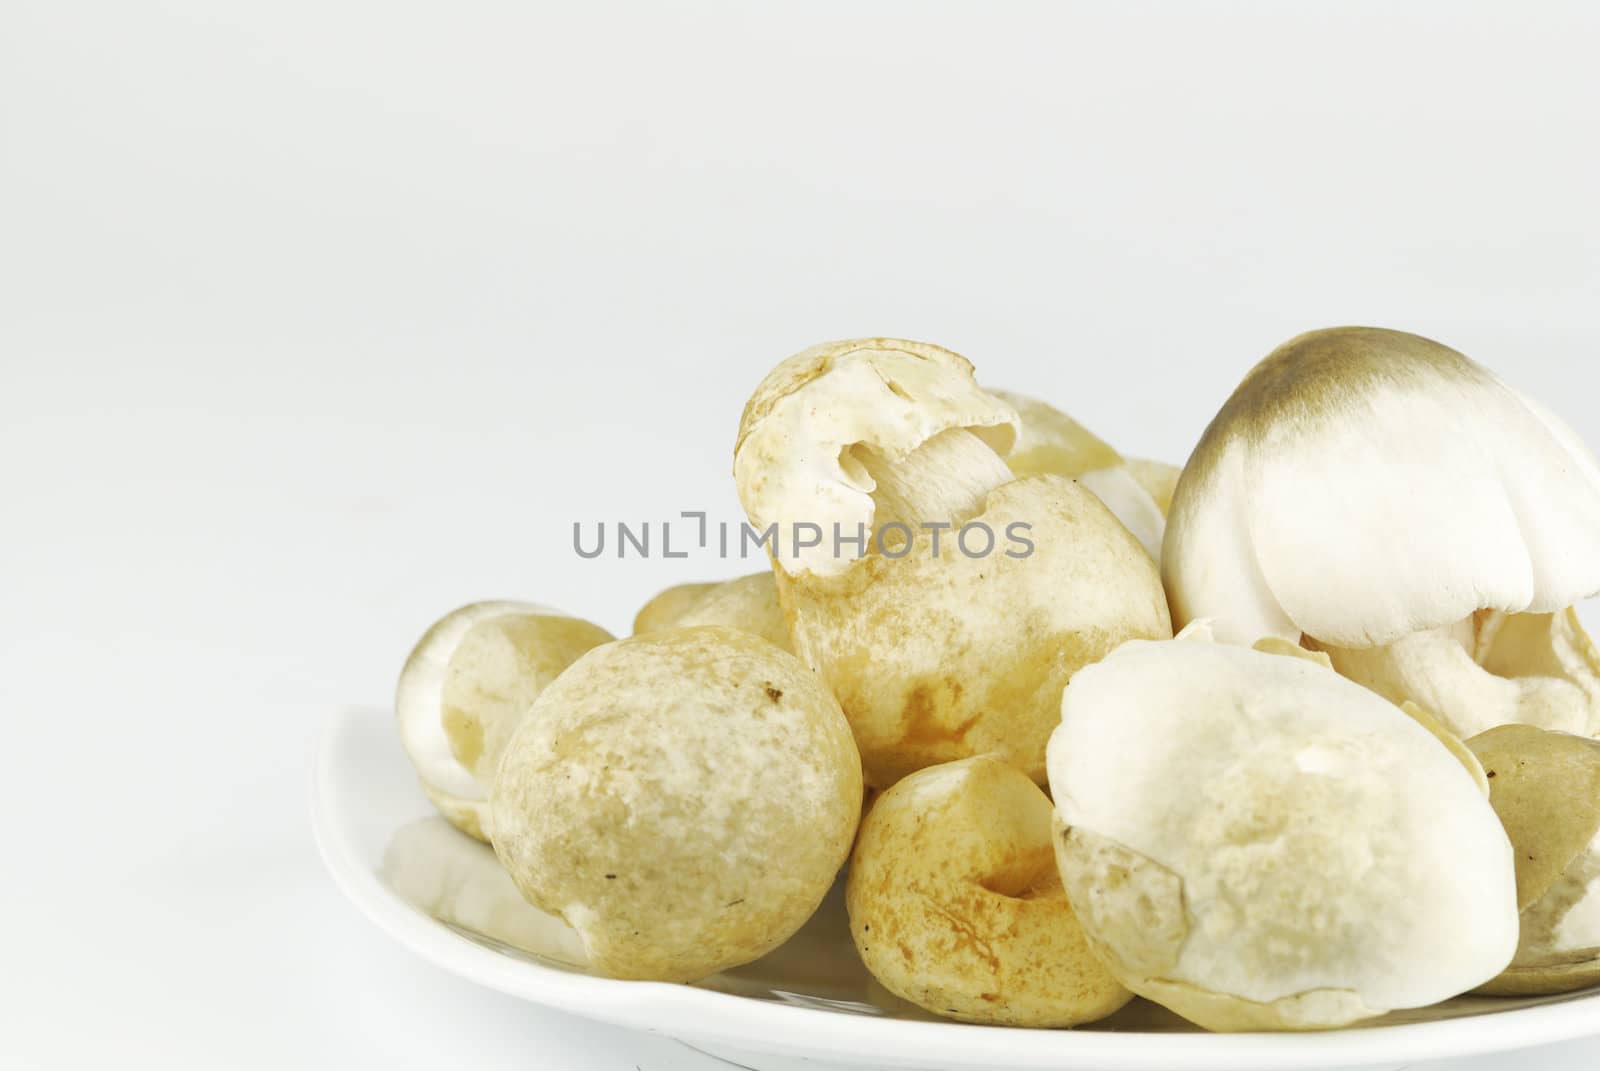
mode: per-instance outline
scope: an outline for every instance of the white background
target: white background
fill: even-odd
[[[1127,452],[1179,460],[1244,370],[1280,340],[1310,327],[1359,321],[1412,329],[1456,345],[1551,404],[1595,444],[1600,270],[1600,20],[1579,4],[983,6],[678,4],[674,10],[518,3],[91,3],[6,1],[0,8],[0,788],[6,861],[0,880],[0,1063],[15,1067],[275,1065],[599,1069],[702,1067],[669,1046],[543,1012],[446,977],[392,947],[339,898],[316,861],[305,818],[306,758],[330,704],[385,701],[406,648],[434,616],[474,597],[532,597],[625,629],[636,606],[665,583],[746,572],[737,562],[577,560],[570,547],[572,521],[656,519],[698,507],[737,520],[728,467],[740,404],[769,365],[813,341],[874,332],[932,339],[969,355],[986,381],[1053,399]],[[1581,1043],[1455,1069],[1591,1067],[1600,1045]]]

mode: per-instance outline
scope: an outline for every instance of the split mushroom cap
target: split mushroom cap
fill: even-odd
[[[888,338],[821,345],[784,361],[761,384],[745,410],[734,460],[740,498],[754,527],[778,526],[780,543],[794,526],[811,523],[824,533],[868,531],[871,545],[851,557],[829,539],[811,552],[774,554],[774,576],[795,652],[824,678],[855,729],[870,785],[881,788],[922,767],[993,751],[1042,781],[1044,744],[1059,715],[1059,692],[1073,671],[1100,658],[1125,639],[1170,636],[1170,621],[1156,568],[1128,531],[1093,494],[1062,476],[1015,477],[1002,458],[1012,447],[1018,417],[1009,405],[978,387],[968,361],[940,347]],[[901,538],[883,538],[899,525]]]
[[[902,780],[878,799],[864,821],[852,857],[846,892],[852,935],[864,963],[885,989],[936,1014],[968,1022],[1063,1028],[1097,1020],[1121,1008],[1133,995],[1113,979],[1089,946],[1062,888],[1053,856],[1050,800],[1029,778],[999,759],[982,756],[922,770]]]
[[[1021,421],[1016,441],[1005,460],[1012,472],[1018,476],[1041,473],[1050,473],[1076,479],[1099,497],[1157,561],[1160,557],[1165,524],[1164,509],[1127,461],[1112,447],[1061,410],[1037,399],[1007,391],[993,390],[993,394],[1014,407]],[[1162,478],[1154,469],[1145,469],[1149,475]]]
[[[1486,993],[1509,995],[1558,993],[1600,983],[1600,741],[1523,725],[1507,725],[1487,731],[1467,742],[1488,772],[1492,802],[1514,846],[1521,928],[1520,944],[1509,969],[1481,989]]]
[[[787,651],[792,649],[787,626],[778,598],[775,580],[771,570],[718,583],[681,585],[664,590],[642,608],[635,620],[634,633],[641,634],[672,627],[690,627],[702,625],[723,625],[755,634]]]
[[[1162,564],[1177,624],[1213,617],[1223,640],[1247,643],[1267,634],[1296,640],[1303,633],[1331,647],[1380,647],[1425,630],[1454,626],[1481,609],[1552,614],[1600,590],[1600,468],[1575,434],[1554,415],[1451,348],[1415,335],[1377,328],[1345,327],[1305,333],[1279,347],[1248,375],[1208,427],[1179,481],[1168,523]]]
[[[1517,945],[1517,902],[1510,843],[1470,769],[1423,725],[1385,700],[1308,659],[1213,643],[1191,633],[1170,642],[1132,642],[1075,677],[1064,695],[1062,723],[1049,744],[1050,781],[1061,826],[1057,844],[1063,882],[1084,929],[1121,983],[1210,1030],[1319,1029],[1341,1026],[1392,1010],[1426,1006],[1482,984],[1505,968]]]
[[[862,787],[859,755],[837,702],[797,658],[746,632],[710,626],[664,630],[599,646],[577,661],[542,693],[504,750],[492,791],[492,843],[502,863],[528,902],[561,916],[577,931],[595,970],[614,977],[689,982],[760,957],[790,937],[817,909],[848,853],[860,818]]]
[[[924,520],[950,521],[951,516],[884,517],[884,495],[899,469],[924,493],[945,494],[962,503],[1010,476],[999,456],[1008,452],[1015,437],[1017,416],[1007,404],[978,387],[968,360],[939,346],[905,340],[878,338],[824,343],[784,360],[760,383],[743,411],[735,452],[734,472],[739,496],[751,525],[761,532],[777,524],[781,546],[792,547],[790,528],[809,523],[831,538],[835,524],[847,537],[894,519],[916,525]],[[792,575],[836,576],[850,569],[853,559],[835,552],[830,538],[819,545],[776,555],[775,565]],[[939,460],[906,473],[903,464],[933,441]],[[925,482],[944,478],[953,486],[929,489]]]
[[[453,825],[477,839],[488,840],[485,825],[489,784],[500,754],[517,723],[545,687],[583,653],[614,638],[603,628],[536,604],[511,601],[488,601],[465,605],[436,622],[413,648],[398,679],[395,708],[401,740],[431,801]]]

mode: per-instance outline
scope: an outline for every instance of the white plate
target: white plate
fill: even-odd
[[[1525,1047],[1600,1032],[1600,992],[1530,1000],[1460,998],[1443,1006],[1389,1017],[1364,1028],[1317,1034],[1212,1035],[1198,1032],[1163,1010],[1138,1000],[1107,1022],[1069,1032],[964,1025],[931,1019],[876,987],[853,952],[838,891],[800,933],[767,958],[695,986],[616,981],[584,973],[579,943],[563,923],[524,904],[486,847],[458,833],[433,814],[398,743],[388,711],[347,708],[336,715],[323,737],[313,779],[312,818],[321,852],[337,883],[364,913],[400,943],[442,968],[496,990],[589,1018],[663,1034],[745,1066],[768,1071],[798,1071],[822,1063],[845,1066],[987,1071],[1070,1069],[1102,1071],[1233,1071],[1378,1067]]]

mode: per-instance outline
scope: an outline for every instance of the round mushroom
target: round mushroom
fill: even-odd
[[[1600,983],[1600,741],[1521,725],[1494,728],[1466,742],[1485,768],[1492,802],[1514,846],[1521,931],[1519,946],[1510,967],[1480,990],[1497,996],[1561,993]]]
[[[664,589],[644,604],[636,614],[633,624],[633,635],[639,635],[672,627],[681,616],[707,593],[720,585],[719,581],[680,584]]]
[[[1050,799],[1027,777],[998,758],[981,756],[923,769],[899,781],[875,802],[863,822],[852,857],[846,891],[852,936],[865,965],[887,990],[935,1014],[968,1022],[1045,1027],[1069,1027],[1103,1018],[1126,1004],[1133,995],[1112,977],[1090,948],[1061,886],[1052,848]]]
[[[397,684],[395,708],[401,740],[431,801],[452,824],[476,839],[487,840],[487,791],[501,751],[523,715],[546,686],[583,653],[614,638],[608,631],[587,622],[529,602],[488,601],[465,605],[442,618],[427,631],[408,656]]]
[[[1308,332],[1280,346],[1248,375],[1208,428],[1179,480],[1168,523],[1162,563],[1176,625],[1212,617],[1222,639],[1247,644],[1264,635],[1308,640],[1329,653],[1337,670],[1397,703],[1409,700],[1433,711],[1463,739],[1499,724],[1523,723],[1591,735],[1600,731],[1600,659],[1570,607],[1600,590],[1600,471],[1589,451],[1557,417],[1459,353],[1431,340],[1392,330],[1350,327]]]
[[[1014,407],[1020,422],[1015,444],[1004,460],[1016,476],[1049,473],[1076,479],[1102,500],[1154,558],[1159,561],[1165,524],[1165,510],[1135,470],[1114,448],[1062,411],[1038,399],[1008,391],[994,390],[993,394]],[[1159,484],[1166,477],[1152,461],[1142,470]]]
[[[562,917],[578,932],[593,968],[612,977],[688,982],[758,958],[782,943],[815,912],[849,852],[860,815],[863,787],[858,753],[837,702],[795,657],[744,631],[710,626],[663,630],[597,647],[576,662],[540,696],[504,750],[491,795],[492,843],[510,876],[529,903]]]
[[[1385,700],[1309,659],[1210,642],[1195,632],[1174,641],[1131,643],[1076,676],[1063,697],[1063,721],[1049,744],[1050,783],[1058,815],[1057,855],[1066,892],[1089,938],[1122,984],[1210,1030],[1297,1030],[1339,1027],[1393,1010],[1429,1005],[1480,985],[1506,967],[1518,943],[1516,892],[1510,844],[1470,767],[1425,726]]]
[[[1149,555],[1098,498],[1071,480],[1053,474],[1014,478],[1004,461],[1015,435],[1016,413],[979,387],[965,358],[934,345],[870,338],[815,347],[781,363],[760,385],[744,411],[734,464],[740,498],[753,528],[774,533],[773,573],[796,653],[822,675],[855,729],[870,786],[883,787],[924,766],[993,752],[1042,782],[1045,741],[1059,717],[1059,692],[1071,675],[1128,639],[1170,636],[1166,599]],[[807,526],[824,535],[818,545],[792,537]],[[844,554],[836,535],[861,541]]]
[[[740,629],[759,636],[787,651],[792,649],[787,627],[771,570],[721,582],[685,584],[666,589],[644,606],[635,618],[634,633],[641,634],[666,628],[718,625]]]

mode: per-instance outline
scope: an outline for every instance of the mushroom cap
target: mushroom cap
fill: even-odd
[[[1063,698],[1063,721],[1049,744],[1050,783],[1063,829],[1057,843],[1064,884],[1086,930],[1123,984],[1210,1029],[1307,1029],[1339,1026],[1394,1009],[1425,1006],[1477,986],[1506,967],[1517,945],[1517,909],[1510,843],[1471,772],[1424,726],[1390,703],[1313,661],[1186,637],[1171,642],[1133,642],[1075,676]]]
[[[1520,947],[1509,969],[1481,989],[1486,993],[1520,995],[1564,992],[1600,981],[1600,741],[1523,725],[1506,725],[1485,732],[1467,742],[1489,772],[1492,802],[1513,844],[1522,924]]]
[[[1247,376],[1208,427],[1179,481],[1168,522],[1162,566],[1178,625],[1201,616],[1215,618],[1221,638],[1246,644],[1263,635],[1308,636],[1341,647],[1383,646],[1413,632],[1454,624],[1478,610],[1553,612],[1600,590],[1600,468],[1575,434],[1550,412],[1456,351],[1415,335],[1377,328],[1343,327],[1306,333],[1280,346]]]
[[[1490,782],[1490,801],[1503,823],[1515,851],[1519,908],[1526,908],[1542,898],[1600,831],[1600,741],[1525,725],[1503,725],[1473,737],[1465,742],[1483,765]]]
[[[672,627],[678,619],[706,594],[720,585],[720,581],[684,583],[672,586],[660,591],[642,606],[635,616],[633,624],[633,634],[637,635]]]
[[[1155,559],[1159,560],[1165,522],[1163,509],[1120,454],[1069,415],[1039,399],[997,389],[990,392],[1012,406],[1021,420],[1016,442],[1004,460],[1015,475],[1050,473],[1079,480],[1102,500]]]
[[[917,771],[879,797],[863,822],[852,857],[846,892],[852,935],[865,965],[887,990],[936,1014],[969,1022],[1046,1027],[1070,1026],[1101,1019],[1124,1005],[1133,995],[1113,979],[1091,950],[1063,892],[1053,856],[1050,800],[1029,778],[996,757],[981,756]]]
[[[1136,479],[1156,503],[1164,518],[1169,513],[1177,484],[1182,472],[1182,468],[1162,461],[1135,457],[1126,459],[1125,463]]]
[[[1005,459],[1016,474],[1050,473],[1074,477],[1086,472],[1124,465],[1124,458],[1117,450],[1063,411],[1039,399],[1009,391],[991,389],[990,393],[1007,403],[1016,411],[1019,421],[1016,439]]]
[[[943,431],[968,429],[1000,455],[1008,452],[1016,433],[1017,416],[1009,406],[977,386],[970,361],[931,343],[878,338],[824,343],[780,362],[760,384],[744,408],[735,450],[734,472],[739,498],[751,524],[759,533],[772,525],[815,524],[828,534],[836,523],[849,536],[874,521],[873,480],[849,451],[863,445],[891,459],[904,457]],[[821,546],[802,550],[778,564],[788,572],[833,575],[849,570],[852,560],[834,554],[826,542]]]
[[[720,625],[740,629],[762,637],[787,651],[792,650],[787,626],[778,598],[775,580],[771,571],[766,571],[721,582],[685,584],[666,589],[647,603],[635,618],[634,633],[640,634],[672,627],[690,627],[702,625]]]
[[[479,840],[487,840],[484,824],[488,787],[501,751],[521,717],[541,691],[581,654],[614,638],[603,628],[536,604],[512,601],[486,601],[463,606],[436,622],[414,647],[399,676],[394,707],[401,739],[431,801],[458,828]]]
[[[1153,561],[1096,496],[1064,476],[1027,476],[993,489],[969,524],[987,526],[998,542],[992,554],[973,558],[956,550],[957,533],[947,533],[939,557],[920,549],[897,559],[877,555],[862,559],[851,572],[839,577],[778,575],[779,593],[788,614],[797,654],[819,672],[851,721],[871,786],[885,787],[916,769],[988,752],[1002,756],[1039,782],[1044,778],[1044,747],[1060,716],[1060,692],[1075,672],[1103,657],[1125,640],[1171,636],[1166,600]],[[1031,555],[1006,540],[1012,524],[1030,524]]]
[[[792,650],[787,624],[778,599],[776,583],[772,571],[767,571],[730,580],[716,586],[686,610],[675,623],[676,627],[689,627],[705,625],[722,625],[739,629],[761,637],[786,651]]]
[[[860,816],[862,789],[859,756],[838,704],[799,660],[757,637],[731,628],[707,627],[663,630],[597,647],[576,662],[541,695],[504,751],[492,791],[492,839],[497,855],[528,902],[561,916],[577,931],[596,970],[614,977],[688,982],[760,957],[791,936],[815,912],[848,854]]]

